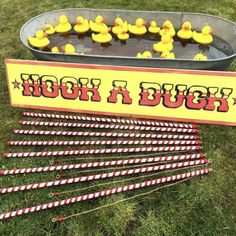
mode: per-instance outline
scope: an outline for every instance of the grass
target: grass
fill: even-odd
[[[234,127],[225,127],[201,125],[205,150],[213,161],[211,165],[215,171],[208,177],[194,179],[188,182],[165,189],[144,197],[135,199],[85,215],[73,218],[58,224],[52,223],[51,219],[55,216],[64,216],[90,209],[134,195],[134,193],[122,194],[103,199],[81,203],[23,217],[18,217],[5,222],[0,222],[0,235],[126,235],[236,235],[236,173],[235,169],[236,163],[235,155],[236,151],[235,145],[236,133]],[[5,145],[7,141],[16,137],[12,135],[12,130],[17,127],[16,123],[21,117],[22,109],[12,108],[9,103],[3,60],[5,58],[34,59],[29,51],[24,48],[19,39],[19,30],[24,23],[31,18],[46,11],[63,8],[72,7],[106,8],[154,10],[199,12],[211,14],[223,17],[236,22],[236,0],[197,1],[157,0],[149,1],[145,0],[141,1],[108,0],[103,3],[95,0],[87,1],[73,1],[58,0],[54,1],[12,0],[2,0],[0,4],[1,11],[0,36],[1,47],[0,54],[1,63],[0,86],[0,112],[1,116],[0,125],[0,150],[1,154],[10,148]],[[48,196],[52,189],[43,189],[36,191],[23,192],[0,197],[0,212],[2,212],[51,201]],[[53,179],[55,174],[40,174],[27,176],[0,178],[0,186],[7,186]],[[16,160],[6,160],[0,159],[1,167],[9,168],[42,165],[47,165],[49,161],[32,159]],[[53,189],[60,191],[76,188],[76,186],[66,186]],[[236,72],[236,62],[228,69]],[[135,194],[142,193],[146,190],[135,191]],[[22,147],[16,150],[24,150]],[[87,186],[87,183],[80,186]]]

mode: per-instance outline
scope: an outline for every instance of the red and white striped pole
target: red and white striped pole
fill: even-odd
[[[4,153],[4,157],[7,158],[22,158],[37,157],[66,156],[77,155],[104,154],[125,153],[149,152],[166,152],[187,151],[192,151],[199,150],[202,148],[199,144],[195,146],[170,146],[148,147],[136,147],[122,148],[100,149],[92,149],[70,150],[51,151],[33,152],[8,152]]]
[[[190,140],[194,139],[198,139],[200,138],[197,134],[191,135],[170,134],[163,134],[143,133],[136,133],[108,132],[94,132],[84,131],[86,132],[78,131],[65,131],[45,130],[30,130],[14,129],[13,132],[14,134],[27,135],[42,135],[49,136],[47,135],[58,136],[74,136],[95,137],[102,137],[109,138],[113,137],[124,138],[144,138],[165,139],[186,139]]]
[[[143,188],[160,184],[164,184],[170,182],[179,181],[185,179],[210,173],[213,170],[209,168],[205,168],[207,169],[198,170],[194,171],[166,177],[162,178],[154,179],[142,182],[132,184],[119,187],[111,189],[95,192],[87,194],[69,198],[44,204],[36,205],[32,207],[26,208],[5,213],[1,214],[0,216],[0,220],[6,220],[6,219],[22,215],[30,214],[31,213],[58,207],[61,206],[68,205],[79,202],[93,199],[107,196],[119,193],[133,190]],[[63,218],[56,218],[56,221],[63,221]]]
[[[181,155],[169,156],[153,157],[141,158],[118,160],[114,160],[95,162],[91,162],[72,164],[59,165],[55,166],[35,167],[18,169],[0,170],[0,176],[5,175],[12,175],[23,174],[38,173],[56,171],[72,170],[76,169],[95,168],[102,167],[126,165],[138,164],[151,163],[159,162],[174,161],[180,161],[196,159],[201,159],[205,157],[205,154],[199,153],[197,154],[189,154]]]
[[[17,141],[10,141],[9,140],[8,145],[13,146],[62,146],[87,145],[91,146],[96,145],[200,145],[202,141],[198,140],[81,140],[73,141],[75,140],[59,141],[61,140],[53,141],[55,140],[41,141],[36,140],[34,141],[19,141],[15,140]]]
[[[77,120],[84,121],[97,122],[116,123],[134,125],[154,126],[171,127],[188,128],[192,129],[196,129],[198,125],[192,124],[179,123],[161,122],[157,121],[139,120],[135,120],[127,119],[121,118],[123,119],[115,118],[101,117],[81,116],[72,115],[54,114],[44,113],[26,112],[22,112],[23,116],[29,117],[44,118],[56,119],[71,120]]]
[[[37,183],[31,184],[12,187],[1,188],[0,190],[0,194],[12,193],[13,192],[23,191],[42,188],[48,187],[59,186],[63,185],[70,184],[85,182],[96,180],[111,178],[121,176],[131,175],[136,174],[145,173],[164,170],[171,169],[175,169],[200,165],[204,165],[208,163],[208,159],[202,159],[200,160],[196,160],[184,162],[172,163],[154,166],[148,166],[146,167],[129,169],[103,173],[97,174],[96,175],[82,176],[74,178],[63,179],[46,182]]]
[[[166,132],[189,133],[197,133],[200,131],[196,128],[194,129],[184,128],[166,127],[162,127],[142,126],[126,125],[114,124],[116,125],[110,124],[89,123],[73,123],[57,122],[37,121],[18,121],[18,124],[30,126],[34,126],[53,127],[61,127],[80,128],[104,129],[106,130],[107,128],[108,130],[113,129],[128,130],[137,131]]]

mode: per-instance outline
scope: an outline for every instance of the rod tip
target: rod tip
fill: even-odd
[[[6,158],[8,157],[8,153],[6,151],[4,154],[3,152],[3,157]]]
[[[51,194],[50,192],[48,196],[51,198],[55,196],[58,196],[60,194],[57,192],[51,192]]]
[[[55,217],[57,218],[53,218],[52,221],[53,223],[57,222],[61,222],[64,221],[64,218],[60,217]]]

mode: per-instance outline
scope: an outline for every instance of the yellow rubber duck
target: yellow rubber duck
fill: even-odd
[[[173,44],[172,40],[173,40],[171,36],[167,33],[165,34],[161,37],[161,41],[157,43],[153,44],[153,49],[158,52],[168,51],[172,51],[173,49]]]
[[[133,25],[129,24],[128,26],[128,30],[133,34],[138,35],[142,35],[146,33],[147,31],[147,30],[144,24],[145,24],[145,22],[143,18],[137,18],[135,22],[135,25]]]
[[[199,53],[195,55],[193,59],[196,60],[208,60],[207,56],[206,56],[201,53]]]
[[[157,34],[160,30],[159,26],[158,28],[157,26],[157,22],[153,20],[153,22],[152,20],[148,29],[149,32],[155,34]]]
[[[167,51],[163,51],[160,56],[161,58],[168,59],[175,59],[175,54],[173,52]]]
[[[81,16],[78,16],[76,20],[76,26],[75,24],[74,29],[77,33],[82,34],[87,32],[90,28],[88,20]]]
[[[117,37],[121,40],[127,40],[129,38],[129,34],[127,33],[128,31],[128,23],[125,21],[122,26],[120,31],[117,35]]]
[[[100,15],[98,15],[97,17],[96,15],[95,22],[91,21],[89,22],[90,28],[93,32],[95,32],[99,33],[101,31],[101,27],[106,26],[105,23],[105,22],[104,18]]]
[[[192,26],[190,22],[188,21],[187,21],[183,23],[182,27],[177,33],[178,37],[182,39],[191,39],[193,37]]]
[[[51,52],[55,53],[59,53],[59,50],[57,46],[56,46],[52,48],[51,51]]]
[[[112,37],[110,33],[109,34],[109,30],[108,27],[102,27],[100,33],[97,34],[93,33],[92,34],[92,38],[95,42],[102,43],[107,43],[111,41],[112,39]]]
[[[65,15],[63,15],[59,17],[59,23],[56,27],[55,25],[55,31],[59,33],[66,33],[70,31],[72,27],[70,23],[68,21],[68,17]]]
[[[142,55],[144,59],[145,58],[152,58],[152,53],[149,51],[144,51]]]
[[[171,37],[174,37],[176,33],[173,25],[171,22],[172,21],[167,20],[163,23],[163,27],[160,31],[160,35],[162,36],[164,35],[162,34],[169,33]]]
[[[139,53],[141,52],[137,53],[136,57],[139,58],[152,58],[152,53],[149,51],[144,51],[143,53]]]
[[[114,26],[112,28],[112,32],[117,35],[121,30],[121,28],[124,22],[123,22],[122,18],[118,17],[117,17],[114,22]]]
[[[38,48],[42,48],[48,46],[50,43],[49,39],[48,39],[46,34],[45,34],[43,30],[38,30],[36,33],[36,37],[34,38],[30,36],[29,35],[28,40],[31,46]]]
[[[202,27],[201,33],[197,33],[195,30],[193,33],[193,38],[197,43],[201,44],[205,44],[205,45],[209,44],[213,42],[213,38],[211,34],[212,34],[212,29],[209,25]]]
[[[137,53],[136,58],[143,58],[142,55],[142,53]]]
[[[71,44],[70,43],[66,44],[63,48],[62,46],[62,50],[65,52],[63,53],[72,54],[76,54],[76,50],[74,46]]]
[[[45,34],[50,35],[54,34],[55,33],[55,29],[52,25],[48,24],[46,24],[45,27]]]

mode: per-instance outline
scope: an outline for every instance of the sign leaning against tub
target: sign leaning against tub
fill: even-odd
[[[8,59],[5,61],[6,67],[8,84],[11,103],[12,106],[30,108],[98,114],[119,115],[154,119],[167,120],[214,124],[231,125],[236,126],[236,72],[196,71],[165,69],[134,67],[112,66],[51,62],[27,61]]]

